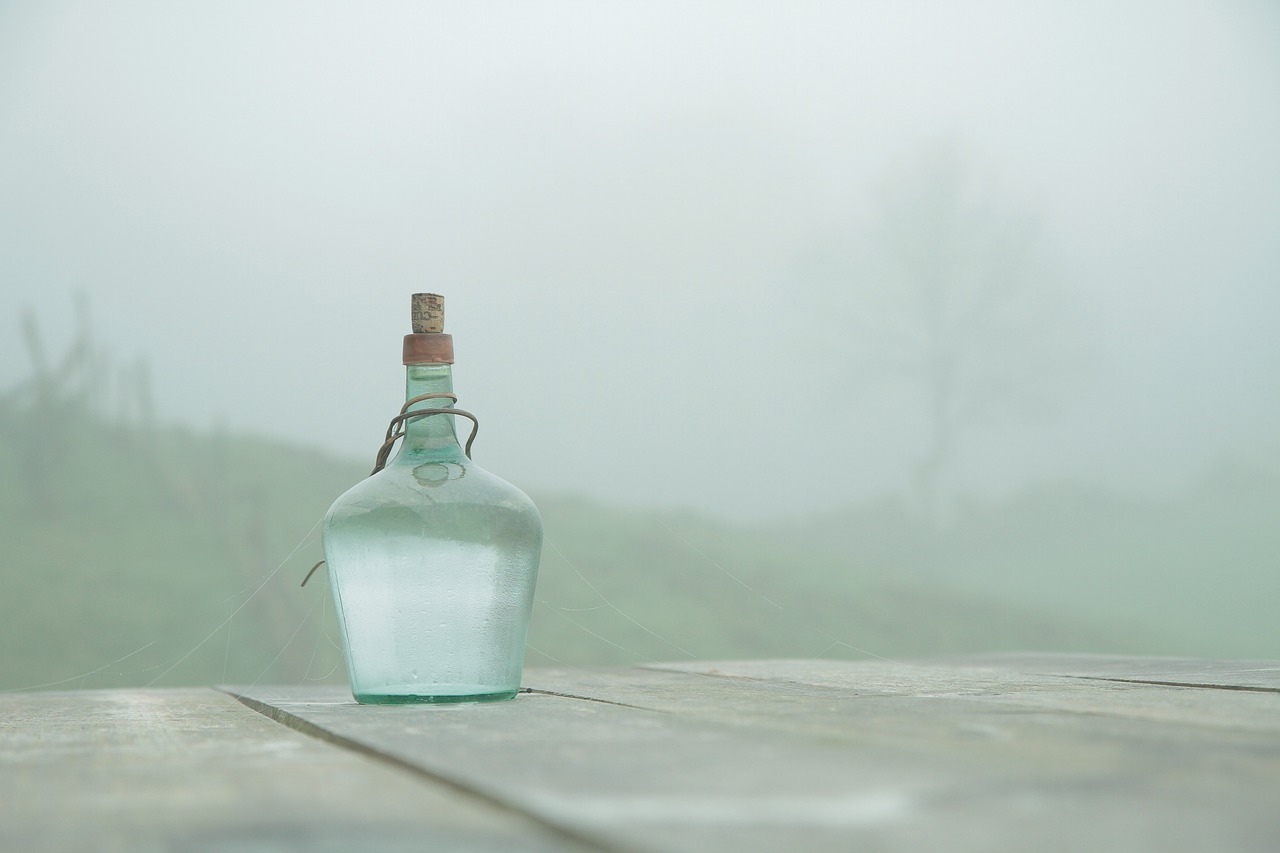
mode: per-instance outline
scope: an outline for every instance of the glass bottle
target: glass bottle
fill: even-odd
[[[542,539],[542,523],[536,507],[522,491],[473,464],[457,442],[454,414],[435,413],[404,421],[402,443],[394,459],[339,497],[324,518],[323,545],[353,693],[358,703],[397,703],[486,701],[512,698],[519,688]],[[437,394],[406,406],[406,412],[453,407],[452,339],[443,332],[443,299],[435,294],[414,294],[414,333],[405,337],[406,401]]]

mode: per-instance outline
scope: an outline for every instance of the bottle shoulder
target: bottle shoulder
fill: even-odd
[[[398,460],[375,474],[355,484],[338,498],[330,508],[326,517],[326,526],[350,516],[387,512],[426,515],[446,511],[455,513],[470,508],[532,517],[540,524],[540,516],[534,503],[522,490],[470,461],[432,461],[415,463]]]

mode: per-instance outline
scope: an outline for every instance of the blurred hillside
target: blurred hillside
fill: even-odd
[[[1118,652],[1280,659],[1280,631],[1274,617],[1280,594],[1280,454],[1264,458],[1225,456],[1184,492],[1162,500],[1124,495],[1086,483],[1065,481],[1036,484],[1002,500],[961,501],[941,524],[932,528],[900,501],[885,500],[798,522],[787,532],[836,553],[857,554],[859,563],[879,564],[896,558],[917,568],[919,581],[935,581],[944,588],[982,590],[1016,609],[1027,607],[1121,628]]]
[[[676,509],[620,509],[584,499],[534,493],[548,531],[530,640],[529,663],[620,663],[681,658],[906,656],[1016,649],[1280,657],[1271,610],[1280,593],[1280,475],[1258,459],[1223,463],[1177,501],[1142,502],[1071,482],[1037,486],[1005,500],[960,504],[943,516],[895,498],[862,503],[820,516],[747,527]],[[338,637],[324,576],[301,590],[297,584],[320,555],[318,521],[334,498],[367,473],[367,466],[273,438],[157,424],[143,360],[119,366],[90,335],[86,317],[73,344],[56,360],[46,353],[31,317],[21,325],[34,368],[28,380],[0,394],[0,537],[6,546],[0,569],[0,688],[343,680]]]
[[[1262,531],[1231,496],[1210,492],[1178,511],[1188,522],[1170,539],[1158,508],[1101,502],[1067,490],[1000,506],[973,507],[934,545],[948,553],[951,567],[943,578],[902,543],[921,549],[929,538],[907,512],[887,505],[863,507],[829,519],[772,530],[749,530],[686,513],[621,511],[582,500],[541,497],[548,534],[528,662],[610,663],[686,657],[919,655],[1002,649],[1041,649],[1280,656],[1254,612],[1274,598],[1223,587],[1217,600],[1184,581],[1186,566],[1213,554],[1265,577],[1261,553],[1275,553],[1274,531],[1250,542],[1247,533]],[[319,552],[314,525],[334,495],[363,474],[363,467],[266,439],[169,428],[144,431],[83,416],[68,419],[42,486],[30,481],[30,447],[20,442],[32,413],[6,410],[2,420],[0,507],[6,551],[0,612],[0,640],[9,651],[0,670],[0,687],[157,684],[342,679],[326,584],[296,585]],[[1152,624],[1126,617],[1126,608],[1148,614],[1151,599],[1186,608],[1188,595],[1199,601],[1199,624]]]
[[[0,412],[0,534],[6,544],[0,601],[0,641],[8,652],[0,669],[0,688],[268,681],[341,680],[336,633],[324,578],[300,590],[297,583],[319,555],[317,521],[334,497],[366,472],[364,466],[266,438],[111,420],[52,393],[18,403],[11,394]],[[530,644],[529,662],[609,663],[685,657],[907,655],[1009,648],[1158,650],[1153,636],[1053,607],[1004,604],[998,596],[925,577],[899,555],[854,550],[799,528],[753,531],[687,513],[626,511],[572,498],[540,497],[548,535]]]

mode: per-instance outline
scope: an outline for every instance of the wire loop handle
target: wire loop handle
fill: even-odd
[[[377,454],[371,476],[384,468],[395,442],[404,437],[408,421],[436,414],[446,414],[462,416],[471,420],[473,424],[471,432],[464,449],[466,456],[471,459],[471,448],[479,429],[478,419],[472,413],[451,407],[418,409],[411,412],[410,407],[418,403],[431,399],[446,399],[456,403],[458,396],[447,392],[437,392],[418,396],[406,401],[399,414],[391,420],[387,429],[384,441]]]
[[[426,408],[409,411],[411,406],[432,399],[448,399],[452,404],[457,402],[457,396],[447,392],[437,392],[417,396],[406,401],[397,416],[391,419],[386,432],[384,440],[376,455],[374,468],[368,476],[373,476],[386,466],[391,451],[397,441],[405,436],[408,422],[424,417],[439,414],[457,415],[470,419],[473,425],[463,451],[469,460],[471,456],[471,448],[479,429],[478,419],[472,413],[451,407]],[[324,564],[326,560],[321,560],[311,567],[301,583],[303,587],[319,567]]]

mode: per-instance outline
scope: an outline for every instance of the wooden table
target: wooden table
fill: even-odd
[[[280,687],[0,693],[0,851],[149,850],[779,850],[1280,851],[1280,663],[1093,656],[1008,655],[919,662],[755,661],[673,663],[632,668],[527,670],[528,690],[511,702],[433,706],[357,706],[344,689]]]

